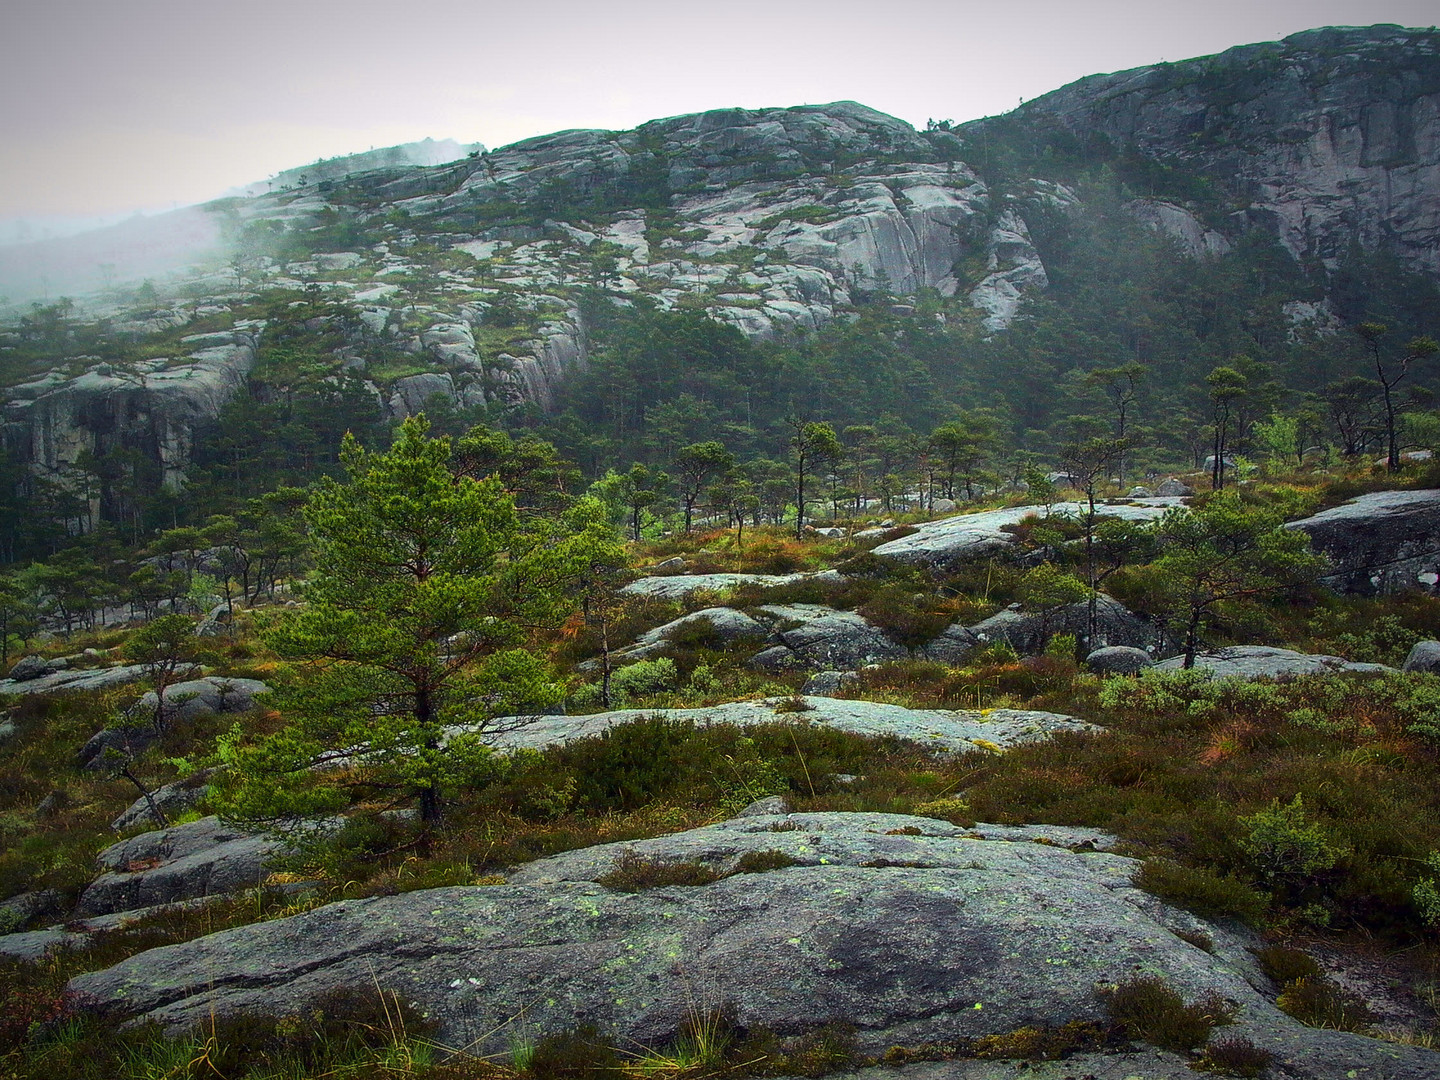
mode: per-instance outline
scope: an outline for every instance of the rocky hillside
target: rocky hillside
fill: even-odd
[[[1088,154],[1113,160],[1140,159],[1159,199],[1142,199],[1136,211],[1177,237],[1192,253],[1213,250],[1255,226],[1273,233],[1293,259],[1337,270],[1352,247],[1386,248],[1407,263],[1432,275],[1440,273],[1440,34],[1379,26],[1314,30],[1271,43],[1243,46],[1213,57],[1090,77],[1026,104],[1008,116],[967,126],[961,132],[975,143],[1027,134],[1041,159],[1058,153]]]
[[[732,109],[654,121],[629,132],[567,131],[430,167],[383,167],[207,205],[204,217],[225,239],[224,257],[139,293],[113,289],[86,304],[99,323],[45,337],[39,314],[0,340],[7,450],[30,473],[66,484],[86,458],[139,449],[157,477],[179,479],[198,429],[218,420],[228,392],[244,389],[260,403],[290,398],[294,384],[245,362],[218,382],[189,337],[203,330],[257,336],[261,354],[297,336],[284,314],[304,307],[312,378],[350,388],[378,423],[430,408],[496,420],[524,405],[543,415],[578,406],[561,398],[596,351],[595,313],[702,315],[758,344],[804,341],[881,304],[906,364],[925,363],[926,378],[882,403],[861,403],[860,417],[893,410],[903,422],[934,393],[938,411],[1005,401],[1018,436],[1054,420],[1044,398],[1068,368],[1134,358],[1157,366],[1176,411],[1193,407],[1196,356],[1255,352],[1275,363],[1300,332],[1318,336],[1369,317],[1402,293],[1415,320],[1433,307],[1440,219],[1440,40],[1434,32],[1377,28],[1319,30],[1202,59],[1086,78],[1000,118],[921,130],[856,103],[751,111]],[[1108,317],[1083,290],[1099,269],[1074,237],[1091,234],[1118,252],[1136,227],[1166,240],[1141,260],[1174,276],[1246,282],[1228,307],[1231,330],[1217,334],[1211,296],[1197,301],[1191,340],[1173,340],[1153,359],[1128,323],[1163,325],[1184,317],[1160,309]],[[1120,327],[1113,345],[1080,340],[1072,321],[1047,330],[1052,359],[1007,328],[1043,302]],[[863,381],[892,377],[889,359],[857,373]],[[814,378],[779,395],[815,402]],[[137,354],[144,362],[116,382],[117,359]],[[748,380],[743,404],[751,425],[749,389],[768,390],[765,375]],[[1326,367],[1308,358],[1294,367],[1311,381]],[[1378,287],[1377,257],[1399,285]],[[1194,273],[1173,271],[1176,255],[1196,260]],[[693,362],[679,353],[658,358],[666,369]],[[916,339],[944,331],[924,358]],[[618,431],[617,442],[638,445],[644,432]],[[596,427],[579,406],[574,426]],[[1102,291],[1128,296],[1124,280]]]

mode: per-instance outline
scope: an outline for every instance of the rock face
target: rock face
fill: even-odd
[[[268,685],[258,680],[211,676],[174,684],[166,688],[163,714],[167,721],[178,719],[188,720],[203,715],[246,712],[255,707],[256,696],[270,691]],[[143,695],[131,712],[139,716],[154,715],[157,703],[157,695],[152,690]]]
[[[1197,654],[1193,668],[1221,677],[1256,678],[1263,677],[1280,678],[1347,671],[1378,673],[1391,672],[1395,670],[1384,665],[1352,662],[1336,657],[1318,654],[1305,654],[1286,649],[1262,646],[1233,646]],[[1184,657],[1174,657],[1155,664],[1152,670],[1161,671],[1182,670]]]
[[[1010,508],[958,515],[918,526],[914,533],[878,546],[871,551],[874,555],[906,563],[944,568],[987,557],[1005,554],[1015,542],[1015,536],[1003,529],[1018,524],[1027,517],[1046,517],[1045,507],[1011,507]],[[1142,522],[1156,519],[1171,507],[1182,505],[1179,498],[1156,498],[1096,507],[1102,516]],[[1058,503],[1049,508],[1049,514],[1078,514],[1089,509],[1078,503]]]
[[[645,633],[632,646],[616,652],[613,658],[618,661],[643,659],[662,651],[678,638],[689,635],[699,635],[723,642],[731,642],[748,638],[762,639],[769,635],[769,628],[742,612],[730,608],[717,607],[704,609],[681,617]]]
[[[976,748],[999,749],[1046,738],[1055,732],[1099,730],[1092,725],[1068,716],[1045,712],[1003,709],[981,711],[909,709],[884,703],[807,696],[798,699],[803,708],[795,712],[795,699],[773,698],[688,709],[646,709],[622,710],[579,716],[541,716],[533,718],[503,718],[494,725],[499,732],[493,743],[502,748],[542,748],[596,735],[618,725],[651,716],[699,724],[725,723],[742,726],[780,722],[813,723],[869,737],[889,736],[921,743],[939,752],[963,752]]]
[[[1316,258],[1333,270],[1353,243],[1369,250],[1390,245],[1410,266],[1433,275],[1440,271],[1440,203],[1435,194],[1440,162],[1440,88],[1434,76],[1440,49],[1435,33],[1411,32],[1392,26],[1334,28],[1297,33],[1279,42],[1238,47],[1212,57],[1089,77],[1027,103],[1006,120],[1029,127],[1042,146],[1047,128],[1199,175],[1220,179],[1231,193],[1243,193],[1245,205],[1216,222],[1222,235],[1260,226],[1297,259]],[[1187,223],[1159,204],[1140,212],[1186,244],[1214,246],[1205,225]],[[980,121],[961,130],[966,135],[980,134],[997,122]]]
[[[161,468],[161,483],[183,486],[196,428],[217,417],[223,404],[243,388],[256,359],[260,326],[240,323],[232,332],[185,337],[189,353],[173,360],[140,361],[125,368],[99,362],[78,377],[66,379],[55,371],[37,381],[10,388],[4,409],[6,445],[35,474],[61,481],[85,454],[99,456],[126,449],[137,449]],[[93,513],[113,520],[118,513],[105,486],[93,498]]]
[[[857,1047],[865,1052],[1103,1016],[1095,987],[1142,973],[1159,974],[1189,998],[1212,990],[1239,1006],[1235,1031],[1278,1053],[1292,1077],[1339,1077],[1338,1061],[1353,1075],[1408,1080],[1434,1075],[1435,1053],[1302,1026],[1271,1005],[1244,938],[1168,907],[1129,885],[1136,862],[1098,850],[1094,834],[1074,852],[1042,833],[998,829],[994,839],[933,819],[875,814],[752,816],[635,846],[637,856],[663,862],[694,859],[728,871],[744,852],[772,852],[769,871],[727,877],[708,885],[619,893],[592,882],[626,850],[614,846],[573,853],[525,867],[505,886],[438,889],[334,904],[307,913],[144,953],[69,984],[102,1009],[178,1026],[237,1011],[295,1012],[332,987],[378,985],[402,994],[438,1022],[441,1041],[501,1053],[512,1043],[514,1017],[524,1015],[528,1036],[592,1024],[622,1044],[664,1044],[696,1009],[729,1008],[740,1025],[795,1036],[831,1021],[854,1025]],[[1214,954],[1189,945],[1178,933],[1210,937]]]
[[[110,824],[111,830],[122,832],[142,824],[158,825],[150,808],[151,801],[169,819],[198,805],[208,794],[209,786],[204,782],[210,773],[206,770],[188,779],[164,785],[151,793],[149,799],[139,798]]]
[[[76,910],[80,916],[94,916],[152,906],[258,886],[266,877],[265,863],[285,846],[274,839],[244,833],[225,826],[212,816],[195,822],[141,835],[108,847],[96,859],[105,871],[82,894]]]
[[[620,591],[623,595],[651,597],[661,599],[679,599],[699,590],[721,592],[744,585],[755,585],[769,587],[787,584],[810,578],[825,580],[842,580],[836,571],[824,571],[816,574],[765,575],[761,574],[723,573],[684,575],[669,575],[641,578],[624,586]]]
[[[1288,523],[1286,527],[1304,531],[1310,536],[1313,547],[1329,558],[1334,572],[1321,579],[1337,591],[1373,595],[1385,595],[1413,588],[1433,589],[1440,570],[1440,489],[1374,492],[1303,519]]]

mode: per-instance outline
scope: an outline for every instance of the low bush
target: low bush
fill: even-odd
[[[695,886],[713,883],[725,876],[722,872],[695,861],[671,861],[648,859],[633,851],[626,851],[619,856],[612,870],[596,879],[598,883],[613,891],[631,893],[672,886]]]
[[[1241,881],[1205,867],[1189,867],[1167,858],[1151,858],[1144,862],[1134,876],[1134,884],[1139,888],[1184,909],[1208,918],[1234,918],[1250,925],[1258,925],[1266,912],[1267,896]]]
[[[1207,1046],[1201,1056],[1193,1065],[1198,1070],[1232,1077],[1251,1078],[1262,1077],[1275,1060],[1274,1054],[1257,1046],[1250,1040],[1242,1036],[1230,1036],[1216,1041]]]
[[[1234,1009],[1216,995],[1210,994],[1188,1005],[1180,994],[1156,976],[1138,976],[1108,990],[1103,995],[1110,1018],[1130,1035],[1164,1049],[1181,1053],[1192,1051],[1206,1042],[1215,1026],[1227,1024],[1233,1020]]]

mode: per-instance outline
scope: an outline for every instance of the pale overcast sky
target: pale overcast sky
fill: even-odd
[[[727,106],[782,106],[852,98],[921,126],[930,117],[962,121],[1003,111],[1084,75],[1191,57],[1324,25],[1391,23],[1426,27],[1440,21],[1440,0],[898,0],[655,2],[651,0],[227,0],[0,0],[0,221],[102,215],[191,203],[315,159],[434,136],[496,146],[567,127],[628,128],[652,118]]]

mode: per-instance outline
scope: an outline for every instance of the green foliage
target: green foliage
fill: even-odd
[[[1297,793],[1291,803],[1283,805],[1276,798],[1269,808],[1240,819],[1249,831],[1240,841],[1240,846],[1263,881],[1277,887],[1294,887],[1311,881],[1318,875],[1332,868],[1346,852],[1332,842],[1325,829],[1318,824],[1306,820],[1302,795]]]
[[[1264,895],[1243,882],[1205,867],[1189,867],[1170,859],[1152,858],[1143,863],[1133,879],[1136,886],[1173,904],[1207,918],[1234,918],[1251,925],[1259,925],[1268,903]]]
[[[450,440],[430,440],[423,417],[406,421],[391,452],[371,455],[349,439],[343,454],[349,480],[322,482],[304,507],[316,552],[316,569],[305,585],[306,606],[277,620],[266,636],[277,654],[310,663],[305,677],[277,687],[275,702],[290,722],[278,733],[249,744],[231,738],[221,749],[230,770],[215,799],[220,812],[230,818],[268,821],[333,811],[342,797],[335,788],[315,783],[308,769],[321,761],[351,758],[362,782],[397,786],[418,798],[424,821],[438,820],[442,790],[475,781],[488,772],[485,736],[496,716],[526,714],[558,700],[561,692],[541,661],[525,649],[524,624],[558,624],[571,601],[571,585],[597,550],[614,543],[597,505],[585,502],[559,522],[521,516],[496,478],[478,480],[452,472]]]

